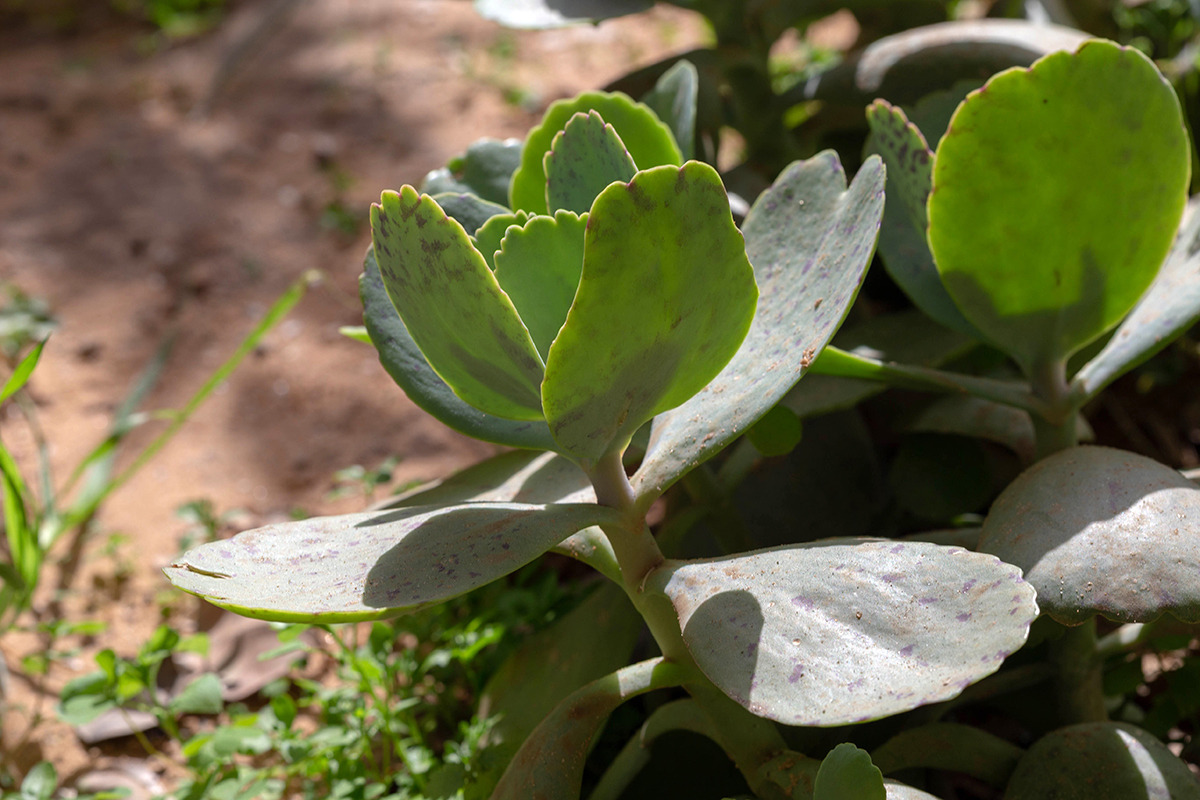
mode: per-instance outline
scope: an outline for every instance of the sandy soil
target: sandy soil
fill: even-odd
[[[0,30],[0,279],[49,302],[62,327],[52,337],[31,386],[60,482],[105,434],[112,411],[167,334],[177,335],[173,353],[146,409],[179,408],[231,352],[284,289],[305,270],[320,269],[328,276],[219,390],[161,455],[104,506],[74,591],[63,601],[68,617],[108,621],[109,630],[49,676],[52,690],[92,667],[89,653],[104,646],[129,654],[160,619],[161,567],[176,551],[184,525],[173,512],[186,501],[209,497],[220,511],[243,507],[254,525],[298,507],[317,514],[354,510],[362,499],[327,500],[333,471],[357,463],[373,467],[392,453],[402,457],[396,483],[434,479],[493,452],[491,447],[456,435],[414,407],[382,371],[373,350],[339,336],[338,327],[362,321],[355,286],[369,233],[332,230],[321,223],[327,205],[337,200],[359,220],[382,189],[415,182],[479,136],[521,136],[552,100],[601,85],[631,68],[693,46],[705,36],[700,20],[676,9],[566,31],[514,33],[479,19],[464,0],[309,0],[244,64],[206,118],[189,114],[205,93],[223,54],[267,6],[250,0],[234,4],[225,24],[206,36],[145,55],[146,30],[108,25],[66,37]],[[49,757],[65,775],[85,767],[93,757],[64,725],[46,722],[14,756],[19,769]],[[0,436],[32,470],[34,445],[22,421],[11,413],[0,421]],[[38,645],[33,637],[13,633],[0,646],[11,664]],[[4,746],[14,749],[28,716],[10,708],[3,721]],[[13,679],[9,700],[28,707],[37,701],[26,682]],[[130,439],[122,464],[162,426],[153,422]],[[114,603],[110,578],[121,561],[131,570]],[[100,552],[114,531],[129,537],[113,557]]]

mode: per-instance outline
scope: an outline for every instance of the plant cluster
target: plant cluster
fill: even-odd
[[[907,108],[879,99],[866,109],[870,135],[852,181],[833,150],[791,163],[736,221],[720,174],[698,160],[701,73],[687,60],[672,65],[639,103],[620,93],[592,92],[553,104],[523,143],[482,140],[423,185],[385,193],[371,213],[373,240],[361,282],[366,336],[408,397],[454,430],[516,449],[370,512],[271,525],[190,550],[165,571],[175,585],[243,615],[294,623],[362,622],[422,610],[485,586],[551,551],[585,562],[607,581],[587,601],[526,645],[498,672],[486,710],[498,718],[479,740],[492,769],[463,769],[447,796],[506,798],[632,797],[657,741],[682,730],[713,741],[739,773],[738,793],[761,798],[920,798],[953,791],[945,772],[964,775],[976,797],[1200,797],[1200,785],[1160,737],[1185,744],[1186,689],[1170,693],[1146,714],[1139,656],[1200,621],[1195,535],[1200,491],[1180,473],[1124,450],[1075,446],[1090,432],[1079,411],[1115,379],[1146,361],[1200,317],[1200,215],[1186,213],[1192,152],[1176,92],[1139,50],[1016,23],[940,27],[921,47],[904,38],[911,59],[945,65],[945,45],[1005,39],[1010,59],[1041,49],[1044,57],[978,82],[953,82]],[[809,449],[825,413],[853,407],[889,386],[907,390],[889,424],[918,442],[897,449],[890,480],[894,513],[828,529],[817,497],[810,508],[787,491],[840,471],[846,437]],[[857,318],[844,327],[877,248],[890,275],[919,311]],[[947,452],[984,453],[977,441],[1000,442],[1008,456],[974,464],[976,472],[921,481]],[[648,698],[625,746],[592,748],[611,715],[638,695]],[[983,723],[1001,713],[1023,733],[1015,742]],[[874,89],[903,73],[883,60]]]

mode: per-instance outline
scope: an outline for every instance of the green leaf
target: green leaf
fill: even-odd
[[[586,684],[626,665],[644,625],[642,618],[619,585],[605,582],[573,610],[550,627],[525,641],[501,666],[485,686],[481,699],[492,715],[499,715],[499,720],[488,735],[489,748],[499,748],[502,754],[498,765],[505,765],[538,724],[566,697]]]
[[[719,737],[711,718],[697,701],[691,698],[685,698],[664,703],[653,710],[636,734],[631,737],[605,772],[589,796],[589,800],[617,800],[640,771],[649,763],[655,742],[664,734],[680,731],[688,731],[715,740]]]
[[[976,338],[981,336],[962,315],[943,284],[926,241],[927,218],[926,204],[931,187],[934,154],[919,129],[908,120],[903,111],[882,100],[877,100],[866,110],[871,132],[865,152],[879,152],[887,168],[886,209],[880,231],[879,249],[889,274],[919,308],[939,323],[951,329]]]
[[[929,203],[930,244],[945,284],[961,311],[978,329],[1013,355],[1030,376],[1060,362],[1123,318],[1151,282],[1169,248],[1185,204],[1190,170],[1188,143],[1177,96],[1149,59],[1136,50],[1094,40],[1073,53],[1057,53],[1041,59],[1029,69],[1013,69],[995,77],[960,106],[938,148]]]
[[[1024,752],[1021,748],[982,729],[967,725],[952,723],[934,723],[903,731],[871,753],[872,762],[885,774],[916,768],[930,768],[954,771],[971,775],[998,789],[1003,789]]]
[[[1072,390],[1080,404],[1093,397],[1115,378],[1144,362],[1193,325],[1200,317],[1200,280],[1195,279],[1200,269],[1200,201],[1193,201],[1187,217],[1163,266],[1152,284],[1100,353],[1078,372],[1072,382]]]
[[[354,341],[366,344],[371,344],[371,340],[369,334],[364,326],[341,326],[338,330],[339,334]]]
[[[43,350],[48,340],[43,340],[36,345],[19,363],[0,391],[0,403],[6,400],[23,387],[29,380],[40,359]]]
[[[169,709],[176,714],[218,714],[223,710],[222,689],[220,680],[215,673],[207,673],[200,676],[187,685],[181,692],[170,700]]]
[[[514,226],[521,227],[533,216],[523,211],[503,214],[492,217],[474,233],[473,243],[476,248],[484,257],[489,267],[494,271],[495,267],[494,258],[495,253],[500,250],[502,241],[509,227]]]
[[[1128,724],[1109,722],[1093,722],[1061,728],[1048,734],[1037,741],[1017,766],[1005,794],[1006,800],[1130,800],[1134,798],[1152,800],[1195,800],[1200,797],[1200,785],[1185,764],[1173,755],[1164,744],[1146,731]]]
[[[534,214],[547,214],[546,195],[546,176],[543,165],[543,159],[556,135],[577,112],[597,111],[607,124],[612,125],[634,162],[641,170],[664,165],[681,165],[682,157],[669,128],[657,118],[649,108],[620,93],[586,92],[572,99],[557,101],[548,108],[541,123],[530,132],[525,142],[520,166],[513,175],[510,191],[510,207]]]
[[[614,511],[597,505],[543,505],[500,503],[405,509],[320,518],[270,525],[184,552],[164,573],[176,586],[245,616],[280,621],[329,623],[384,618],[442,602],[483,585],[522,567],[579,529],[616,519]]]
[[[479,252],[472,246],[460,224],[449,219],[431,198],[420,195],[407,185],[399,192],[383,192],[380,204],[373,205],[371,211],[374,250],[387,292],[416,344],[438,375],[467,403],[495,416],[517,420],[539,420],[542,415],[539,391],[543,373],[542,362],[525,327],[508,297],[503,293]]]
[[[1019,571],[993,557],[925,543],[836,539],[759,551],[738,557],[686,562],[669,561],[647,579],[649,589],[665,591],[678,614],[685,644],[705,675],[730,698],[757,715],[790,725],[833,726],[880,718],[957,695],[965,687],[998,669],[1005,658],[1020,647],[1037,612],[1033,589],[1021,579]]]
[[[511,421],[480,411],[459,398],[428,364],[387,295],[372,247],[366,254],[363,275],[360,279],[360,293],[364,307],[364,321],[384,368],[415,404],[451,428],[474,438],[511,447],[551,450],[558,449],[544,421]]]
[[[753,274],[717,172],[705,164],[690,162],[682,167],[665,166],[639,172],[629,184],[611,184],[594,202],[587,226],[582,277],[566,322],[550,350],[542,393],[544,411],[556,440],[569,454],[595,460],[615,447],[623,448],[637,429],[655,415],[681,404],[707,384],[736,352],[751,322],[757,295]]]
[[[491,217],[508,215],[509,211],[505,206],[483,200],[475,195],[462,193],[439,193],[431,195],[433,199],[448,217],[458,222],[468,234],[473,236]]]
[[[658,496],[686,472],[716,454],[760,418],[794,386],[841,323],[857,293],[872,254],[883,207],[884,168],[878,158],[868,160],[848,189],[837,154],[829,150],[807,161],[792,164],[754,204],[743,226],[747,251],[761,295],[750,330],[734,358],[704,390],[678,408],[655,419],[647,454],[632,481],[641,503]]]
[[[833,339],[833,344],[846,351],[872,355],[884,361],[928,367],[935,367],[963,355],[977,344],[964,335],[949,331],[915,309],[874,317],[842,328]],[[789,392],[782,402],[802,419],[852,407],[887,388],[886,384],[876,381],[819,374],[820,357],[809,374]]]
[[[523,29],[549,29],[585,22],[597,23],[606,19],[640,12],[649,9],[653,4],[652,0],[573,0],[567,3],[550,0],[474,0],[475,9],[482,17],[499,23],[507,27]]]
[[[569,696],[548,715],[526,740],[512,761],[490,800],[527,800],[531,798],[576,798],[580,794],[585,759],[592,743],[608,716],[625,700],[654,689],[678,685],[684,677],[677,666],[659,658],[626,667],[590,683]]]
[[[803,429],[803,425],[799,417],[789,409],[782,405],[775,405],[747,431],[746,435],[757,451],[764,456],[771,457],[786,455],[792,451],[801,440]]]
[[[1176,471],[1140,455],[1110,448],[1083,446],[1056,453],[1025,471],[997,498],[983,526],[979,548],[1021,568],[1037,592],[1041,609],[1062,624],[1078,625],[1098,613],[1120,622],[1150,622],[1166,611],[1187,622],[1200,622],[1200,586],[1195,578],[1195,564],[1200,563],[1200,544],[1192,534],[1200,524],[1200,490]]]
[[[495,276],[500,286],[509,297],[527,328],[540,356],[545,360],[574,300],[583,268],[586,214],[581,217],[567,210],[559,210],[552,216],[532,216],[521,228],[509,227],[503,239],[500,250],[495,253]]]
[[[482,138],[472,143],[461,157],[454,159],[451,166],[430,172],[422,182],[421,192],[432,195],[447,192],[472,194],[488,202],[502,206],[507,203],[509,185],[512,174],[519,165],[523,143],[517,139],[498,140],[490,138]]]
[[[110,676],[101,670],[70,680],[61,692],[58,709],[58,717],[68,724],[76,726],[88,723],[96,718],[102,713],[116,705],[110,696]]]
[[[880,770],[874,766],[868,753],[847,742],[837,746],[823,759],[815,781],[814,800],[886,800],[887,794]]]
[[[694,158],[697,112],[700,78],[696,66],[686,59],[680,59],[662,74],[651,91],[640,99],[670,128],[684,160]]]
[[[546,202],[550,213],[563,209],[582,215],[590,210],[593,200],[612,182],[627,182],[637,173],[637,168],[613,126],[605,123],[599,112],[593,111],[575,113],[568,121],[563,130],[556,134],[549,149],[543,157],[543,167],[546,177]]]
[[[961,395],[951,395],[934,401],[917,413],[907,427],[908,431],[953,434],[983,439],[1003,445],[1017,454],[1025,465],[1033,464],[1036,446],[1034,426],[1029,413],[1021,409],[976,397]],[[1081,414],[1077,419],[1077,436],[1082,442],[1094,439],[1094,432]]]
[[[29,770],[21,784],[19,800],[50,800],[58,786],[58,778],[56,770],[50,762],[41,761]]]

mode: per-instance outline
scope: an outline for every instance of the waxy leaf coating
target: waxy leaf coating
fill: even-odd
[[[886,208],[879,238],[879,248],[889,274],[921,310],[947,327],[973,337],[979,337],[978,333],[962,315],[944,286],[926,242],[927,219],[926,204],[931,189],[934,154],[921,131],[907,119],[903,111],[881,99],[867,108],[867,118],[872,132],[867,146],[880,154],[887,168]]]
[[[481,440],[507,446],[552,451],[557,447],[544,420],[516,421],[495,416],[480,410],[461,399],[430,366],[411,336],[387,294],[372,247],[366,254],[363,274],[360,279],[360,294],[364,307],[364,323],[385,370],[415,404],[454,430]]]
[[[443,507],[423,507],[317,518],[266,526],[189,550],[163,571],[176,586],[245,616],[272,620],[326,623],[380,619],[439,603],[486,584],[523,566],[576,531],[615,519],[614,511],[597,505],[542,505],[507,503],[477,504]]]
[[[665,591],[678,615],[685,643],[703,673],[733,700],[757,715],[791,725],[833,726],[875,719],[955,696],[967,686],[998,669],[1006,657],[1022,645],[1037,611],[1033,589],[1022,579],[1019,570],[990,556],[924,543],[884,541],[828,540],[805,545],[768,549],[738,557],[689,562],[668,562],[648,579],[650,587]]]
[[[449,219],[431,198],[419,195],[408,185],[399,192],[385,192],[371,211],[374,250],[386,290],[412,337],[433,369],[463,400],[489,414],[516,420],[541,419],[540,387],[543,371],[542,361],[519,315],[459,223]]]
[[[1075,53],[1054,53],[1027,69],[1013,69],[994,77],[960,106],[938,148],[929,203],[930,245],[945,285],[968,320],[1017,359],[1030,376],[1057,363],[1119,321],[1153,280],[1173,239],[1186,199],[1190,168],[1188,141],[1176,93],[1147,57],[1136,50],[1101,41],[1088,41]]]
[[[683,403],[708,383],[737,351],[751,322],[758,293],[741,234],[733,223],[726,194],[717,173],[707,165],[691,161],[682,167],[666,166],[639,172],[629,184],[612,184],[594,201],[587,225],[582,276],[566,322],[550,350],[541,394],[546,418],[560,447],[579,458],[596,459],[614,447],[623,447],[638,428],[655,415]]]
[[[1023,472],[996,500],[985,521],[979,548],[1023,569],[1027,580],[1037,589],[1039,606],[1054,619],[1068,626],[1081,623],[1098,613],[1120,622],[1150,622],[1166,611],[1187,622],[1200,621],[1200,583],[1196,579],[1200,557],[1200,489],[1174,470],[1145,457],[1121,450],[1085,445],[1056,453]]]
[[[550,148],[543,157],[543,167],[546,177],[546,201],[550,214],[562,209],[585,215],[601,191],[613,182],[627,182],[637,173],[637,168],[617,133],[595,110],[586,113],[580,112],[572,116],[562,131],[555,135]]]
[[[1142,363],[1178,337],[1180,333],[1189,328],[1200,318],[1200,201],[1194,200],[1190,203],[1189,213],[1162,268],[1149,288],[1100,353],[1073,377],[1072,386],[1081,403],[1089,399],[1117,377]]]
[[[483,138],[473,142],[462,156],[452,161],[452,166],[430,171],[422,182],[421,192],[433,195],[445,192],[468,193],[503,207],[508,198],[508,188],[512,174],[519,165],[523,144],[519,139],[498,140],[493,138]]]
[[[1113,722],[1094,722],[1075,725],[1055,730],[1038,740],[1019,763],[1007,787],[1006,800],[1197,800],[1200,796],[1200,785],[1186,765],[1152,734],[1132,725]]]
[[[655,419],[646,456],[632,483],[641,498],[656,497],[687,471],[712,456],[745,431],[783,397],[800,378],[837,329],[854,300],[872,255],[883,208],[884,168],[878,157],[867,160],[848,189],[839,158],[828,150],[807,161],[792,164],[754,204],[743,226],[747,251],[759,290],[759,302],[749,331],[737,354],[711,383],[680,407]]]
[[[557,101],[548,108],[541,123],[530,132],[525,141],[520,167],[514,172],[510,188],[510,207],[534,214],[547,214],[546,193],[546,175],[543,165],[544,155],[550,150],[554,137],[563,129],[575,113],[597,111],[606,123],[612,125],[637,167],[642,170],[657,166],[682,164],[682,156],[668,127],[646,106],[621,93],[585,92],[571,99]]]
[[[490,219],[499,215],[507,215],[508,211],[507,207],[486,201],[473,194],[441,193],[432,196],[434,201],[448,217],[458,222],[468,234],[472,235]]]
[[[546,358],[574,300],[583,267],[586,213],[582,217],[563,209],[552,216],[532,216],[521,228],[509,227],[494,258],[496,280],[512,301],[527,328],[540,356]]]

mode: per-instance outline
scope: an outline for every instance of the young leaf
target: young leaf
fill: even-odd
[[[521,227],[525,225],[532,215],[522,211],[493,216],[481,227],[476,231],[473,237],[473,243],[476,248],[483,256],[490,269],[495,270],[494,256],[496,252],[500,250],[502,241],[508,229],[513,226]]]
[[[967,686],[998,669],[1006,657],[1022,645],[1037,611],[1034,593],[1015,568],[989,556],[924,543],[836,539],[764,550],[738,557],[688,562],[668,562],[648,579],[649,587],[665,592],[674,605],[688,649],[705,675],[729,697],[755,714],[790,725],[833,726],[875,719],[955,696]]]
[[[267,526],[192,549],[163,571],[176,586],[245,616],[280,621],[328,623],[377,619],[443,602],[520,568],[576,531],[615,519],[614,511],[597,505],[541,505],[499,503],[406,509],[318,518]]]
[[[431,195],[447,192],[470,194],[490,203],[502,206],[508,201],[508,189],[512,174],[519,165],[523,142],[517,139],[498,140],[491,138],[482,138],[468,146],[466,153],[452,161],[452,166],[432,171],[422,181],[421,192]]]
[[[866,150],[879,152],[887,168],[886,208],[880,231],[879,249],[889,274],[920,309],[947,328],[980,339],[978,331],[964,318],[943,284],[926,241],[927,220],[926,205],[931,186],[934,155],[920,130],[908,120],[903,111],[882,100],[877,100],[866,110],[871,133]]]
[[[582,276],[565,324],[550,350],[542,393],[543,408],[556,440],[568,453],[595,460],[615,446],[623,447],[638,428],[656,414],[681,404],[707,384],[736,352],[751,322],[757,296],[752,269],[717,172],[705,164],[690,162],[682,167],[669,166],[640,171],[629,184],[611,184],[594,202],[587,225]]]
[[[626,667],[590,683],[569,696],[549,714],[525,741],[491,796],[492,800],[528,800],[532,798],[578,798],[582,783],[584,763],[592,742],[609,715],[625,700],[651,690],[679,685],[683,677],[676,665],[659,658]]]
[[[1028,581],[1036,588],[1041,609],[1063,625],[1078,625],[1098,613],[1120,622],[1150,622],[1166,611],[1187,622],[1200,621],[1200,585],[1196,580],[1195,564],[1200,563],[1200,544],[1192,533],[1200,524],[1200,490],[1177,472],[1148,458],[1121,450],[1088,446],[1071,448],[1044,459],[1020,475],[996,500],[985,522],[978,548],[1024,569]]]
[[[1075,53],[1054,53],[1026,69],[1012,69],[995,77],[960,106],[938,148],[929,203],[930,245],[945,285],[968,321],[1011,353],[1030,376],[1056,364],[1112,326],[1126,314],[1153,279],[1173,239],[1186,199],[1190,168],[1188,141],[1177,96],[1149,59],[1136,50],[1101,41],[1089,41]]]
[[[1081,405],[1096,394],[1115,378],[1144,362],[1194,324],[1200,316],[1200,281],[1196,278],[1200,269],[1200,201],[1192,201],[1188,216],[1179,232],[1165,263],[1150,287],[1101,352],[1080,370],[1072,380],[1072,390]]]
[[[1056,730],[1039,739],[1018,764],[1005,793],[1006,800],[1128,800],[1132,798],[1149,798],[1167,800],[1197,800],[1200,796],[1200,786],[1186,764],[1173,755],[1164,744],[1147,731],[1128,724],[1112,722],[1096,722],[1075,725]]]
[[[472,194],[458,193],[439,193],[432,195],[433,199],[448,217],[458,222],[469,235],[474,235],[491,217],[508,215],[508,209],[502,205],[486,201]]]
[[[823,760],[815,781],[814,800],[886,800],[887,794],[880,770],[874,766],[868,753],[847,742],[836,746]]]
[[[510,227],[502,240],[501,249],[495,253],[495,276],[499,284],[512,301],[527,328],[540,356],[545,360],[574,300],[583,267],[586,213],[581,217],[567,210],[559,210],[552,216],[533,216],[520,228]]]
[[[479,252],[472,246],[460,224],[448,218],[431,198],[420,195],[407,185],[399,192],[383,192],[380,204],[372,205],[371,218],[375,253],[387,292],[419,349],[439,376],[467,403],[495,416],[517,420],[539,420],[542,416],[539,390],[543,373],[542,362],[525,327],[508,297],[503,293]]]
[[[498,417],[479,410],[462,400],[432,369],[412,338],[386,292],[372,247],[366,254],[363,274],[360,279],[360,294],[364,307],[364,322],[384,369],[415,404],[454,430],[481,440],[511,447],[550,450],[558,449],[544,421],[515,421]]]
[[[760,296],[750,332],[733,358],[708,386],[678,408],[655,419],[648,452],[631,483],[643,502],[658,496],[687,471],[714,455],[761,417],[791,389],[837,329],[855,297],[872,254],[883,208],[884,167],[878,158],[868,159],[848,189],[837,154],[829,150],[807,161],[792,164],[756,202],[742,227]]]
[[[510,191],[510,208],[536,214],[547,214],[546,195],[546,176],[543,166],[543,159],[557,133],[563,129],[574,114],[596,110],[607,124],[612,125],[634,162],[641,169],[667,165],[681,165],[682,157],[669,128],[657,118],[649,108],[620,93],[586,92],[572,99],[557,101],[548,108],[541,123],[530,132],[525,142],[520,166],[513,175]]]
[[[562,209],[583,215],[590,210],[593,200],[612,182],[627,182],[636,174],[637,168],[613,126],[606,123],[595,110],[586,113],[578,112],[570,118],[562,131],[555,135],[550,148],[543,157],[543,167],[546,177],[546,201],[550,214]]]
[[[651,91],[641,99],[659,118],[669,126],[685,161],[694,158],[698,96],[700,79],[696,66],[686,59],[680,59],[662,74]]]

